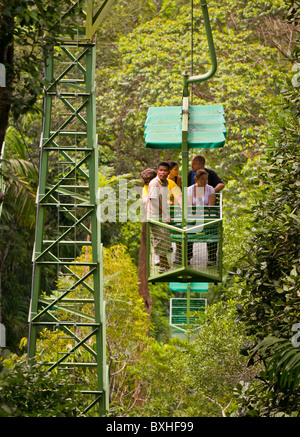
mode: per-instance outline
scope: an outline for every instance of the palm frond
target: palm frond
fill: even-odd
[[[263,357],[266,361],[266,371],[270,379],[277,379],[281,385],[294,391],[300,387],[300,347],[295,347],[291,341],[282,338],[272,337],[267,337],[260,343],[256,347],[252,355],[257,353]]]

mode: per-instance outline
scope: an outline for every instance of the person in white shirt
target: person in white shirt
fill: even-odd
[[[169,196],[172,195],[177,203],[181,206],[181,191],[177,185],[172,181],[167,179],[170,171],[168,162],[162,162],[158,165],[157,172],[157,176],[150,181],[148,189],[149,202],[148,205],[148,217],[161,222],[170,223],[171,219],[169,212],[168,205]],[[171,268],[167,258],[167,253],[171,248],[170,232],[168,228],[162,227],[152,223],[150,227],[153,239],[154,253],[159,256],[160,262],[158,272],[163,273]]]
[[[195,183],[187,188],[188,204],[198,206],[202,205],[213,206],[215,203],[215,192],[214,188],[210,185],[208,185],[208,173],[204,170],[201,169],[196,172],[195,179]]]
[[[203,169],[199,169],[201,170],[197,170],[195,177],[195,183],[187,188],[188,204],[195,206],[214,206],[216,198],[215,193],[215,189],[210,185],[208,185],[208,173]],[[208,253],[208,265],[212,265],[216,264],[216,259],[217,243],[213,242],[209,243],[208,241],[207,245]],[[190,260],[193,256],[193,243],[188,242],[188,263],[190,263]]]

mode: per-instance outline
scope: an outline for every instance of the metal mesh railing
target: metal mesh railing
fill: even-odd
[[[188,217],[186,226],[182,227],[181,212],[180,207],[171,207],[171,214],[172,220],[170,224],[152,220],[148,220],[149,224],[148,249],[148,276],[153,279],[162,275],[173,273],[179,269],[181,275],[183,269],[189,272],[189,278],[194,275],[196,280],[200,280],[201,275],[210,278],[212,282],[220,280],[222,271],[222,215],[221,204],[217,206],[196,208],[190,207],[188,213]]]
[[[221,257],[219,256],[220,244],[222,237],[222,224],[220,220],[216,220],[215,222],[204,224],[200,228],[200,232],[195,232],[196,228],[187,229],[187,255],[188,263],[193,270],[219,277],[221,269]]]
[[[149,259],[150,275],[155,276],[169,271],[174,270],[180,266],[182,259],[182,232],[173,227],[174,226],[163,225],[159,223],[151,223],[149,228],[150,230],[150,246]]]

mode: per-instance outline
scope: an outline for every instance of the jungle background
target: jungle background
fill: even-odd
[[[192,342],[170,338],[168,323],[169,300],[172,295],[167,284],[149,285],[151,308],[146,311],[138,280],[141,223],[103,223],[105,298],[109,304],[107,316],[107,344],[110,379],[110,415],[149,417],[299,416],[300,349],[299,232],[299,165],[300,63],[299,54],[300,0],[285,2],[281,0],[210,0],[208,6],[218,62],[218,71],[211,80],[193,87],[193,105],[222,104],[225,110],[227,138],[224,148],[205,152],[207,167],[216,170],[226,184],[223,194],[224,212],[223,283],[209,287],[207,311],[199,314],[191,332]],[[50,378],[38,364],[32,369],[26,363],[27,320],[30,300],[35,218],[35,201],[39,172],[39,142],[42,126],[43,58],[60,30],[60,5],[71,1],[0,1],[0,63],[7,65],[6,88],[0,88],[0,144],[5,139],[5,151],[1,161],[0,282],[0,321],[6,328],[6,347],[1,350],[0,375],[0,416],[76,416],[79,402],[67,378],[57,375]],[[112,185],[124,177],[141,186],[140,172],[147,167],[155,167],[160,160],[181,160],[178,151],[156,151],[144,149],[144,121],[149,106],[181,105],[183,71],[191,71],[191,2],[184,0],[117,0],[97,35],[97,131],[99,138],[100,183]],[[193,65],[196,75],[207,71],[209,59],[199,0],[193,0]],[[52,348],[52,334],[48,331],[48,347],[41,352],[41,361]]]

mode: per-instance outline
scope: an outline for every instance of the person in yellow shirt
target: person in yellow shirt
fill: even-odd
[[[150,181],[156,177],[157,173],[154,169],[150,168],[146,168],[141,174],[141,178],[143,181],[144,185],[142,191],[143,211],[143,222],[146,221],[148,206],[149,201],[148,192],[148,188]]]
[[[169,161],[168,163],[170,168],[170,172],[168,176],[168,179],[174,181],[179,188],[181,188],[182,184],[182,180],[180,175],[179,174],[179,166],[177,162],[175,161]]]

